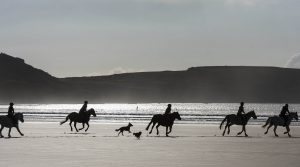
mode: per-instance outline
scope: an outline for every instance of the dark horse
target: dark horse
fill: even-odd
[[[181,120],[181,118],[178,112],[173,112],[175,113],[167,114],[168,115],[157,114],[152,117],[151,121],[148,125],[146,129],[147,131],[152,123],[153,123],[153,125],[150,132],[148,133],[151,134],[153,129],[156,124],[157,123],[159,124],[156,126],[157,132],[157,136],[159,133],[158,128],[161,124],[161,126],[165,126],[166,128],[166,135],[167,137],[170,132],[171,134],[173,124],[174,124],[175,119]],[[170,131],[168,131],[168,128],[170,128]]]
[[[277,126],[284,126],[284,119],[278,116],[272,116],[274,117],[269,117],[266,122],[265,125],[261,126],[264,128],[268,125],[269,125],[266,132],[264,133],[267,134],[269,129],[269,128],[273,126],[274,124],[274,133],[277,138],[278,136],[276,132]],[[288,131],[284,132],[284,134],[288,134],[289,137],[291,137],[290,132],[289,134],[290,130],[289,126],[292,120],[294,119],[298,120],[298,116],[297,112],[291,112],[288,116],[288,118],[286,124],[286,130]]]
[[[85,133],[89,128],[89,123],[90,117],[92,114],[95,118],[96,116],[96,114],[94,109],[93,108],[89,109],[89,110],[85,112],[81,115],[76,112],[73,112],[71,113],[67,116],[65,121],[60,122],[60,126],[61,125],[66,122],[70,119],[70,123],[69,123],[71,130],[72,131],[73,131],[72,124],[72,122],[74,122],[74,126],[77,132],[80,130],[84,129],[86,123],[87,125],[87,130],[86,128]],[[82,123],[82,125],[83,127],[78,130],[76,126],[77,123]]]
[[[224,136],[225,134],[226,129],[228,128],[228,130],[227,134],[231,133],[230,132],[230,126],[234,125],[234,124],[243,126],[242,131],[236,134],[239,135],[243,132],[244,132],[246,137],[248,136],[246,132],[246,128],[245,128],[250,118],[253,117],[255,119],[257,119],[257,117],[254,111],[251,111],[243,115],[244,116],[244,120],[242,119],[238,116],[234,114],[227,115],[221,123],[220,125],[220,129],[221,129],[223,124],[227,119],[227,122],[224,130],[222,135]]]
[[[7,116],[0,116],[0,123],[1,127],[0,132],[0,138],[2,138],[3,137],[2,132],[2,131],[4,127],[9,128],[8,136],[9,138],[11,137],[10,132],[11,134],[11,128],[14,127],[15,127],[22,137],[24,135],[20,130],[19,128],[18,121],[24,122],[23,113],[16,113],[13,117],[14,120],[16,120],[16,122],[13,122],[12,119]]]

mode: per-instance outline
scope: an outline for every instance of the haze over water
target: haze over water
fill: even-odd
[[[87,109],[92,108],[96,109],[97,117],[92,117],[92,122],[105,123],[116,123],[132,121],[133,122],[148,122],[154,114],[164,113],[167,105],[166,103],[146,103],[144,104],[89,104]],[[193,124],[219,124],[226,114],[236,114],[239,104],[237,103],[172,103],[172,112],[179,112],[182,118],[182,121],[176,121],[176,123]],[[83,104],[16,104],[14,107],[16,112],[24,112],[26,122],[58,122],[64,119],[66,115],[72,112],[78,112],[82,105]],[[260,124],[266,120],[266,117],[279,114],[283,104],[273,104],[247,103],[245,106],[245,113],[253,109],[256,113],[259,119],[255,120],[251,119],[249,124]],[[290,104],[290,111],[293,112],[300,111],[300,104]],[[0,107],[0,114],[3,115],[7,113],[8,105],[1,104]],[[292,123],[292,125],[298,125],[298,123]]]

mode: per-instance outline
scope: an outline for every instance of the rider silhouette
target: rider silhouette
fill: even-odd
[[[14,123],[15,123],[14,116],[14,108],[13,107],[14,103],[11,102],[9,105],[8,111],[8,115],[7,115],[13,122]]]
[[[245,114],[244,109],[244,102],[241,102],[240,105],[239,110],[238,108],[237,116],[241,118],[242,120],[243,121],[244,121],[244,117],[243,114]]]
[[[284,125],[285,127],[288,119],[288,115],[286,114],[290,114],[288,107],[288,104],[285,104],[285,106],[283,106],[281,111],[279,115],[279,117],[283,118],[284,120]]]
[[[168,105],[168,106],[166,110],[165,111],[164,115],[170,114],[171,112],[171,106],[173,105],[169,104]]]
[[[88,101],[84,101],[84,103],[82,107],[79,112],[79,115],[83,115],[87,110],[87,107]]]

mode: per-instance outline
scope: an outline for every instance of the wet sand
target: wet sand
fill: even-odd
[[[106,167],[111,166],[134,167],[148,166],[171,167],[178,167],[221,166],[225,167],[240,166],[270,166],[274,167],[293,166],[299,166],[300,149],[300,127],[291,127],[292,138],[288,138],[283,132],[283,128],[278,128],[279,138],[274,137],[272,130],[267,136],[263,134],[264,130],[259,126],[248,126],[248,138],[235,136],[240,129],[238,126],[233,127],[229,137],[222,137],[218,125],[174,125],[173,131],[170,137],[164,137],[164,128],[160,128],[161,136],[151,135],[147,135],[145,130],[146,124],[135,124],[132,128],[132,132],[143,131],[142,137],[139,141],[131,134],[124,132],[124,136],[117,137],[117,133],[113,130],[127,124],[94,124],[92,123],[88,133],[71,133],[67,123],[61,126],[56,123],[24,123],[19,127],[26,136],[22,137],[13,128],[12,133],[13,138],[8,139],[4,138],[0,139],[0,166],[21,167],[58,167],[62,166],[67,167],[97,166]],[[7,129],[4,129],[2,134],[7,138]]]

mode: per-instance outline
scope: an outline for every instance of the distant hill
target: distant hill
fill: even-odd
[[[272,103],[300,103],[300,69],[294,69],[271,67],[228,66],[194,67],[184,71],[141,72],[137,73],[117,74],[108,76],[88,77],[58,78],[54,77],[43,71],[26,64],[24,60],[0,53],[0,102],[5,103],[12,101],[20,103],[82,103],[83,100],[88,100],[93,103],[106,103],[113,102],[130,103],[153,102],[236,102],[244,101],[249,102]]]

